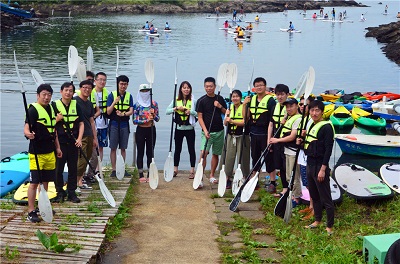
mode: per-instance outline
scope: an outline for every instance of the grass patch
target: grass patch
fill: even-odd
[[[16,208],[16,205],[14,203],[8,202],[1,202],[0,207],[0,209],[7,210],[12,210]]]

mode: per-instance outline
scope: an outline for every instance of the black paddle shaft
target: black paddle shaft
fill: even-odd
[[[216,109],[216,106],[214,106],[212,116],[210,121],[209,130],[208,128],[208,133],[210,133],[211,128],[212,124]],[[207,144],[208,144],[208,140],[209,140],[207,136],[208,135],[204,135],[206,136],[206,140],[204,146],[204,150],[202,156],[203,160],[205,155]],[[215,100],[214,102],[218,100],[218,96],[220,96],[220,90],[219,90]]]
[[[172,150],[172,145],[173,131],[174,117],[175,113],[173,111],[171,121],[170,140],[169,151],[170,153]],[[175,83],[174,93],[173,102],[173,109],[175,108],[176,104],[176,97],[177,83]]]
[[[154,134],[153,136],[154,130],[154,114],[152,114],[153,116],[153,120],[151,122],[151,136],[152,158],[154,158]],[[153,91],[152,93],[153,89],[151,87],[150,90],[150,112],[152,108],[153,110],[153,99],[152,101]]]

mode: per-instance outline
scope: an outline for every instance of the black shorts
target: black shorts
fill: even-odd
[[[56,174],[56,170],[40,170],[41,174],[42,182],[54,182],[55,180]],[[39,179],[39,171],[35,170],[30,171],[30,175],[29,182],[33,184],[37,184],[40,182]]]

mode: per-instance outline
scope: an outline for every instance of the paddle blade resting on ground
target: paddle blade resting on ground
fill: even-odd
[[[119,149],[117,149],[116,160],[116,177],[120,180],[122,180],[124,176],[125,172],[125,163],[123,158],[121,154],[121,150]]]
[[[243,179],[243,173],[241,169],[241,164],[238,164],[238,166],[235,172],[235,173],[232,185],[232,191],[233,195],[236,195],[240,187],[240,184]]]
[[[87,49],[87,69],[88,71],[92,71],[93,63],[94,59],[93,61],[93,51],[91,46],[90,45]]]
[[[68,54],[68,64],[69,74],[71,78],[71,83],[73,79],[73,74],[74,76],[77,70],[79,61],[77,49],[73,46],[72,45],[69,47]]]
[[[275,215],[280,217],[283,218],[284,218],[287,205],[287,203],[289,195],[289,191],[287,191],[279,200],[275,207],[274,212]]]
[[[219,175],[218,190],[218,195],[221,197],[223,197],[225,193],[226,190],[227,178],[226,174],[224,170],[225,169],[225,165],[222,165],[222,168]]]
[[[174,165],[173,161],[172,152],[169,152],[169,153],[164,165],[164,179],[166,182],[170,182],[173,178],[174,169]]]
[[[158,174],[158,170],[155,163],[154,159],[153,157],[151,164],[150,163],[149,174],[149,184],[152,190],[156,189],[158,186],[159,178]]]
[[[110,206],[115,207],[116,205],[115,199],[114,198],[106,186],[102,179],[98,177],[98,174],[95,174],[95,177],[99,184],[99,187],[102,194],[105,199],[110,205]]]
[[[283,218],[286,223],[288,223],[290,221],[292,213],[292,198],[291,200],[292,195],[292,191],[291,190],[287,198],[286,205],[285,209],[284,218]]]
[[[41,216],[43,220],[49,223],[51,223],[53,219],[53,215],[52,208],[47,192],[44,188],[43,184],[41,182],[40,184],[40,191],[38,199],[38,205],[40,213]]]
[[[31,72],[33,78],[37,86],[38,86],[45,83],[41,76],[40,75],[37,71],[38,70],[32,69]]]
[[[78,58],[78,65],[76,73],[77,78],[79,82],[83,82],[81,81],[86,80],[86,68],[84,60],[79,55]]]
[[[203,158],[201,158],[200,162],[198,164],[196,171],[195,176],[193,180],[193,187],[194,189],[198,189],[198,188],[201,183],[203,176]]]
[[[254,177],[249,180],[244,187],[242,193],[241,198],[241,202],[247,202],[251,197],[258,183],[258,180],[259,172],[257,172]]]

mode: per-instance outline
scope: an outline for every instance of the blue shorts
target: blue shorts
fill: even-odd
[[[108,147],[108,128],[103,128],[105,129],[97,129],[97,133],[98,143],[99,147]]]
[[[109,133],[110,141],[109,147],[112,149],[117,149],[118,146],[120,150],[121,149],[127,149],[128,145],[129,135],[129,127],[121,127],[118,132],[118,127],[116,126],[112,126],[111,124]]]

